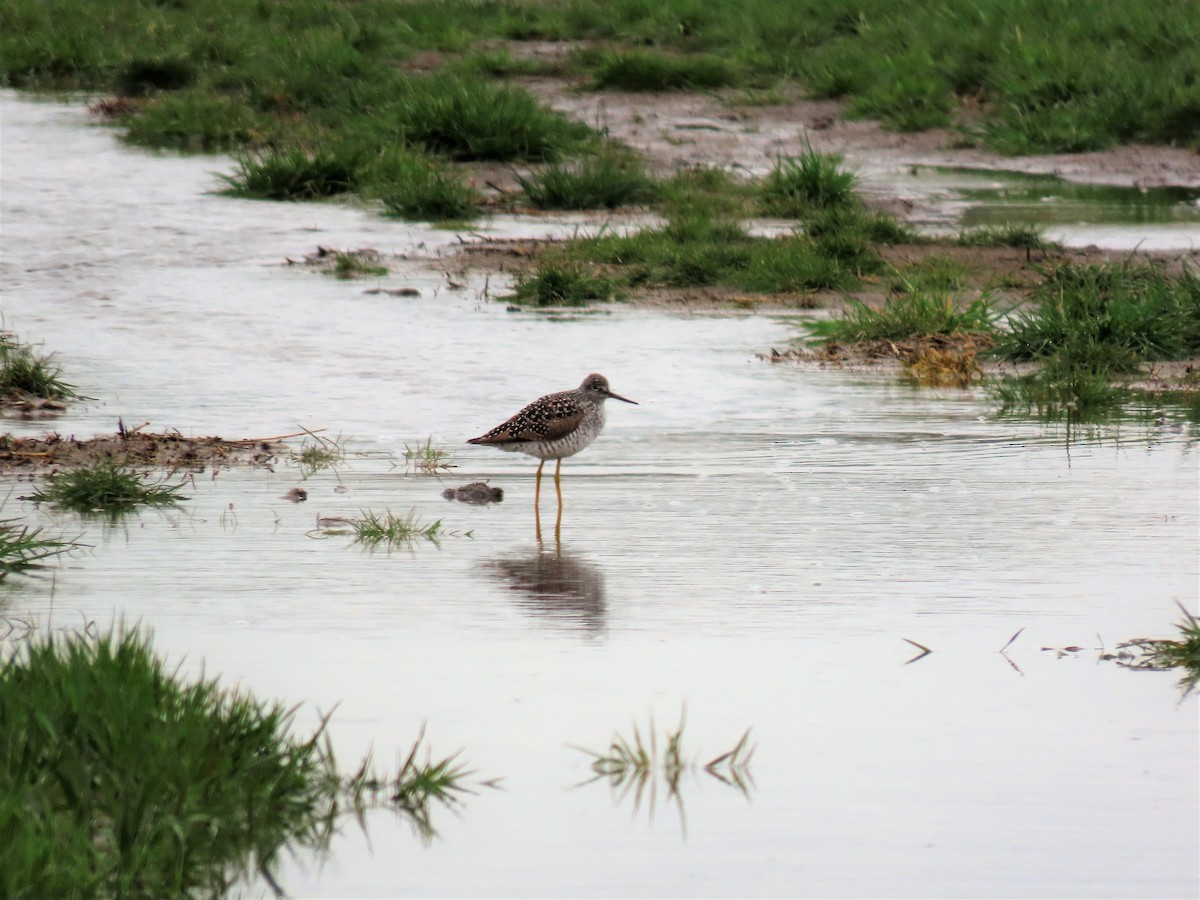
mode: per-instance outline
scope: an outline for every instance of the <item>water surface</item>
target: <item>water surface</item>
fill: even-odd
[[[504,786],[469,798],[458,814],[434,815],[440,836],[428,846],[391,815],[372,815],[366,837],[350,822],[324,862],[301,853],[281,874],[294,896],[637,895],[674,896],[1194,896],[1198,890],[1198,730],[1195,699],[1181,701],[1174,674],[1132,672],[1098,661],[1095,648],[1171,630],[1176,600],[1195,610],[1199,596],[1197,427],[1168,409],[1165,426],[1124,424],[1067,447],[1062,429],[992,418],[987,399],[972,392],[922,392],[884,378],[768,365],[754,356],[795,334],[788,319],[627,311],[567,317],[508,312],[475,281],[455,288],[434,262],[457,243],[455,233],[386,220],[352,206],[242,202],[210,193],[229,160],[153,154],[126,148],[74,107],[1,97],[4,326],[59,353],[67,378],[95,398],[48,427],[79,436],[114,431],[117,422],[236,438],[324,428],[348,449],[347,465],[303,479],[295,465],[197,476],[179,510],[143,513],[111,525],[32,507],[14,482],[5,510],[89,543],[46,577],[5,588],[3,610],[54,626],[139,621],[174,662],[302,707],[301,728],[337,704],[331,731],[340,756],[351,761],[372,747],[387,766],[425,724],[435,755],[454,752]],[[533,536],[533,461],[464,444],[543,392],[573,387],[593,369],[641,405],[612,404],[604,436],[563,467],[566,505],[561,544]],[[747,726],[757,743],[750,797],[701,774],[684,782],[684,814],[660,797],[653,815],[589,779],[588,758],[567,744],[599,749],[634,720],[673,726],[687,704],[686,748],[705,759],[730,748]],[[442,543],[373,551],[312,533],[317,515],[354,515],[365,509],[444,521]],[[413,258],[384,279],[347,283],[282,264],[320,246],[373,248]],[[454,450],[456,467],[439,479],[404,472],[403,445],[431,439]],[[504,502],[480,509],[441,499],[443,488],[480,479],[505,488]],[[416,299],[364,294],[371,286],[418,288]],[[310,495],[302,505],[281,498],[298,484]],[[41,433],[47,423],[9,423],[17,433]],[[916,663],[907,637],[935,650]],[[1042,647],[1085,646],[1063,658]]]

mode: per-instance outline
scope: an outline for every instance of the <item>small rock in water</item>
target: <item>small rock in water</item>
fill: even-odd
[[[282,499],[288,500],[294,503],[298,503],[307,500],[307,493],[304,489],[298,488],[293,488],[284,495],[282,495]]]
[[[441,494],[446,500],[456,500],[473,505],[485,505],[489,503],[503,501],[503,490],[497,487],[493,487],[484,482],[475,482],[458,488],[448,488]]]

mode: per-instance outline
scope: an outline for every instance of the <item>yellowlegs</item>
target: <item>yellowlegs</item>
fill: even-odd
[[[541,459],[537,471],[535,493],[535,515],[540,539],[540,486],[544,461],[551,459],[557,460],[554,478],[558,503],[558,521],[561,522],[562,502],[560,478],[561,460],[585,449],[599,435],[605,423],[604,401],[610,398],[637,405],[634,401],[611,392],[607,378],[599,374],[590,374],[577,389],[546,395],[531,403],[510,419],[481,436],[468,440],[470,444],[493,446],[505,451],[524,453]]]

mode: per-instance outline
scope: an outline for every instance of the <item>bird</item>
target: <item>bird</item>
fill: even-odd
[[[605,423],[605,400],[614,399],[638,406],[635,401],[612,392],[607,379],[601,374],[588,374],[577,389],[548,394],[534,401],[508,420],[480,436],[467,440],[469,444],[495,447],[504,451],[525,453],[541,460],[536,473],[535,511],[540,539],[540,486],[545,460],[556,460],[554,479],[558,501],[558,521],[561,525],[562,501],[560,474],[562,459],[577,454],[591,444],[600,433]]]

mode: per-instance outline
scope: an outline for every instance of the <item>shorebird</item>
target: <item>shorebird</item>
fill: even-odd
[[[600,433],[605,423],[604,401],[611,398],[638,405],[633,401],[612,392],[606,378],[599,374],[589,374],[577,389],[550,394],[540,398],[497,427],[466,443],[489,446],[510,452],[521,452],[540,459],[536,477],[535,498],[535,513],[540,540],[540,486],[545,460],[557,460],[554,477],[558,504],[558,520],[561,524],[562,504],[560,473],[562,459],[578,453],[590,445]]]

